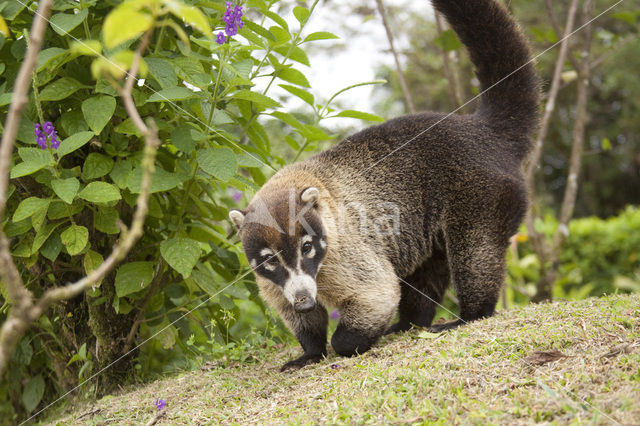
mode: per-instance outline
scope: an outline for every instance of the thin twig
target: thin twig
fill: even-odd
[[[556,101],[562,81],[561,78],[568,50],[569,39],[568,35],[573,31],[578,4],[578,0],[572,0],[568,12],[564,31],[560,48],[556,62],[551,84],[548,94],[543,116],[533,150],[529,158],[525,176],[525,181],[534,205],[537,200],[537,196],[535,188],[535,173],[541,158],[544,144],[550,124],[551,118],[555,109]],[[544,244],[544,237],[537,233],[534,226],[534,215],[531,211],[526,220],[526,224],[529,236],[536,252],[544,259],[546,251]]]
[[[558,39],[561,37],[562,31],[559,26],[558,21],[555,14],[551,0],[545,0],[544,2],[550,22],[555,34]],[[579,66],[579,64],[575,57],[570,52],[567,56],[573,67],[573,68],[577,70]],[[571,13],[571,8],[575,6],[572,4],[569,9],[568,15],[572,14]],[[566,26],[565,29],[565,37],[566,35]],[[569,51],[571,50],[569,47]]]
[[[411,95],[409,91],[399,59],[399,57],[394,45],[393,35],[388,22],[386,12],[382,0],[376,0],[378,10],[381,16],[382,20],[390,46],[390,49],[394,57],[398,77],[403,93],[409,112],[413,114],[416,112]]]
[[[585,131],[588,112],[588,88],[591,75],[591,61],[590,54],[593,35],[592,25],[586,25],[582,39],[582,57],[576,70],[578,74],[576,89],[577,96],[576,101],[576,110],[572,136],[572,144],[566,184],[559,216],[559,223],[550,245],[544,242],[544,251],[539,253],[543,256],[541,264],[541,278],[537,285],[538,291],[532,300],[536,302],[545,301],[551,297],[559,263],[559,250],[568,236],[569,231],[568,226],[574,211],[577,195],[579,174],[582,162],[584,147]],[[583,20],[589,24],[593,8],[593,0],[585,0],[583,7]],[[541,235],[539,240],[544,241]],[[532,223],[527,223],[533,228]]]

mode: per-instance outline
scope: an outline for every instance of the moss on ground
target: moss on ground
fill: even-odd
[[[256,351],[256,361],[250,364],[212,365],[200,371],[188,372],[134,388],[91,402],[70,402],[57,419],[46,420],[47,424],[145,424],[157,414],[154,403],[157,398],[166,399],[167,406],[157,424],[329,423],[334,424],[390,423],[399,424],[529,424],[535,422],[566,424],[637,424],[640,420],[640,295],[618,295],[576,302],[557,302],[501,311],[495,316],[440,335],[418,330],[385,338],[370,352],[355,358],[343,358],[331,353],[325,361],[292,373],[278,373],[278,367],[299,353],[298,347]]]

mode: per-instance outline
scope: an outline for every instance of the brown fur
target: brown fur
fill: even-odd
[[[438,113],[423,113],[401,117],[360,132],[308,160],[285,167],[270,179],[255,197],[266,202],[269,212],[284,230],[290,200],[287,195],[292,188],[298,194],[308,187],[317,187],[320,193],[317,204],[305,217],[322,224],[328,248],[316,277],[318,306],[311,313],[297,313],[274,283],[258,274],[258,282],[263,296],[280,314],[302,344],[306,354],[284,367],[298,367],[317,360],[325,353],[326,331],[326,307],[337,307],[340,312],[340,323],[331,342],[338,353],[348,355],[365,352],[388,328],[399,304],[401,320],[390,331],[406,330],[413,324],[429,326],[446,286],[453,281],[460,303],[462,320],[433,328],[438,331],[493,314],[505,273],[505,253],[510,235],[514,234],[526,211],[527,201],[521,170],[521,162],[530,148],[530,137],[537,122],[538,98],[538,79],[531,64],[501,82],[504,77],[529,60],[529,51],[523,37],[503,7],[496,0],[433,0],[434,6],[444,15],[469,49],[483,89],[492,88],[482,95],[478,112],[472,115],[445,117]],[[284,237],[243,224],[241,233],[245,250],[264,243],[277,245]],[[381,224],[377,220],[387,213],[383,205],[390,202],[397,206],[400,217],[398,233],[383,235],[371,231]],[[351,202],[366,207],[366,219],[355,210],[344,210]],[[246,223],[256,218],[253,201],[246,213]],[[297,212],[303,207],[299,198],[295,207]],[[405,283],[428,296],[424,297]],[[300,236],[288,236],[293,242]]]

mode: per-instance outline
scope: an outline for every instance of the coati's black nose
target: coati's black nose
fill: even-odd
[[[316,302],[314,298],[309,294],[305,291],[300,291],[295,294],[294,301],[294,308],[296,312],[301,313],[305,313],[310,311],[314,309]]]

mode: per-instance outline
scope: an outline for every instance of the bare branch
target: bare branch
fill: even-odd
[[[545,0],[544,2],[551,25],[554,31],[557,38],[560,38],[562,31],[559,26],[553,7],[551,0]],[[573,68],[576,70],[580,67],[578,62],[570,52],[567,57],[571,63]],[[571,10],[572,4],[569,9],[568,15],[571,15]],[[564,37],[567,37],[566,29],[565,25],[565,30]]]
[[[582,54],[578,69],[578,77],[576,87],[577,94],[576,105],[576,114],[574,122],[572,137],[572,146],[566,185],[559,217],[559,224],[551,245],[544,243],[544,251],[541,257],[541,278],[537,285],[538,291],[532,300],[538,302],[550,299],[552,294],[559,262],[559,250],[569,234],[568,224],[573,215],[577,194],[578,180],[584,149],[585,130],[588,112],[587,108],[589,80],[591,76],[591,63],[590,52],[593,33],[591,24],[585,26],[582,35]],[[589,23],[593,8],[593,0],[585,0],[583,8],[583,19],[585,23]],[[527,225],[533,227],[532,223],[528,222]]]
[[[399,57],[394,45],[393,35],[390,28],[383,2],[382,0],[376,0],[378,10],[381,16],[392,53],[394,57],[397,73],[408,109],[411,114],[416,112],[411,95],[405,80],[403,71],[400,64]]]
[[[553,76],[538,134],[526,169],[525,181],[533,202],[537,199],[535,188],[535,173],[541,158],[543,147],[547,134],[562,80],[561,79],[563,69],[568,50],[569,36],[573,30],[577,11],[578,0],[572,0],[569,8],[563,36],[555,67]],[[529,236],[536,252],[544,258],[545,249],[544,244],[543,237],[536,232],[534,226],[534,215],[530,212],[526,220],[526,224]]]
[[[559,223],[559,227],[554,238],[553,248],[557,251],[568,235],[568,223],[573,215],[577,195],[578,181],[582,161],[584,146],[585,130],[587,118],[587,106],[589,81],[591,74],[590,51],[593,33],[591,25],[588,25],[583,32],[583,46],[581,66],[578,72],[576,110],[576,116],[573,130],[572,145],[567,182],[560,213]],[[591,17],[593,6],[593,0],[586,0],[584,6],[584,20],[588,21]]]

